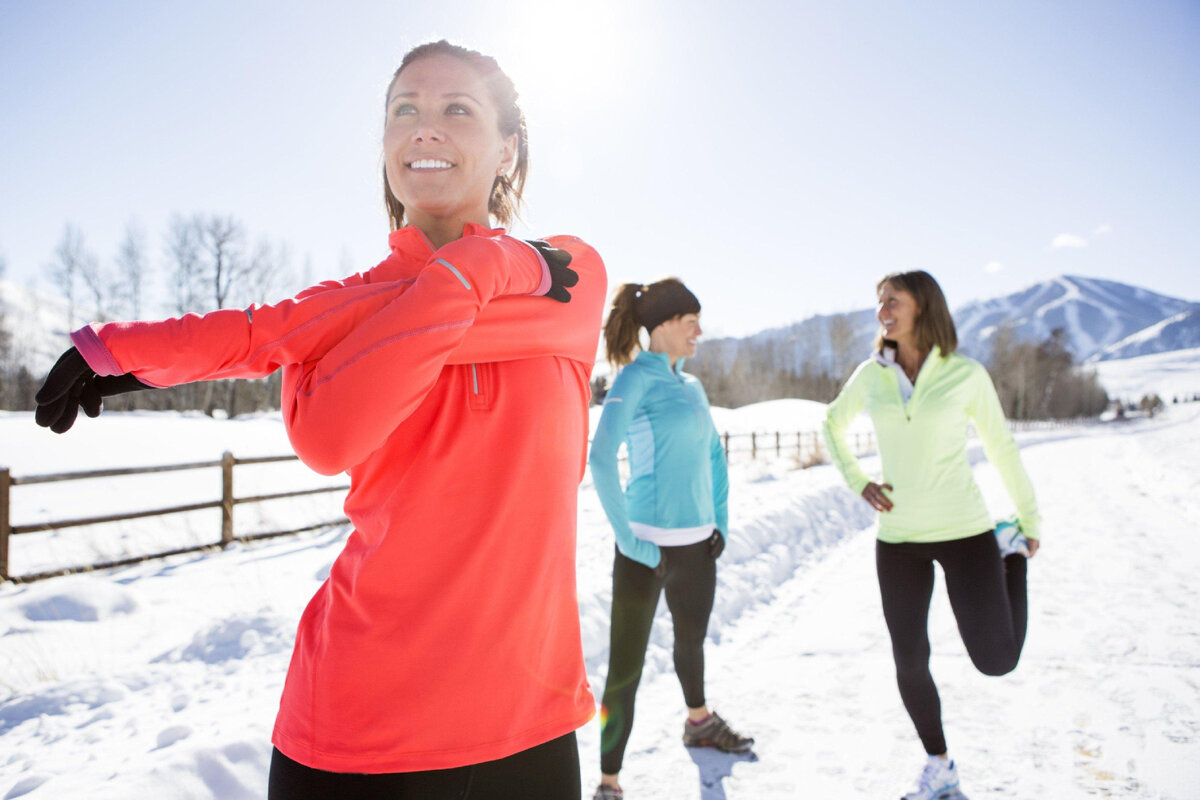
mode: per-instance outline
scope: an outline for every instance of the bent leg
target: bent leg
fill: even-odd
[[[635,696],[642,672],[645,654],[662,583],[653,570],[618,553],[614,560],[609,669],[602,701],[601,771],[612,776],[620,771],[626,744],[632,728]]]
[[[940,699],[929,668],[930,648],[927,627],[929,607],[934,579],[932,557],[924,553],[922,545],[880,543],[876,546],[876,563],[884,616],[891,639],[898,686],[903,703],[928,754],[939,755],[947,751],[941,720]]]
[[[938,558],[945,572],[948,595],[964,645],[976,668],[985,674],[995,676],[1007,674],[1016,667],[1023,647],[1027,625],[1026,557],[1014,555],[1002,560],[993,533],[989,533],[939,544],[942,550]]]

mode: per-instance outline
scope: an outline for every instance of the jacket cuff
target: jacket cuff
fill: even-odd
[[[70,338],[72,343],[80,353],[93,371],[100,376],[117,376],[125,373],[97,334],[94,325],[88,325],[70,334]]]
[[[527,247],[533,252],[537,259],[541,269],[541,279],[536,289],[528,294],[531,296],[543,296],[549,291],[552,286],[552,280],[548,264],[539,250],[523,240],[513,237],[509,237]]]

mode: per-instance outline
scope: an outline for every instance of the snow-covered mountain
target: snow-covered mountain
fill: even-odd
[[[1011,295],[968,303],[953,312],[963,352],[979,357],[987,357],[991,339],[1001,325],[1008,324],[1019,340],[1043,341],[1056,328],[1066,329],[1074,356],[1082,361],[1125,338],[1193,306],[1189,301],[1158,294],[1135,286],[1106,280],[1064,275],[1043,282]]]
[[[799,373],[806,371],[825,371],[840,372],[858,362],[868,350],[879,328],[873,308],[843,314],[815,315],[787,326],[764,330],[746,337],[705,340],[700,355],[706,359],[716,359],[727,367],[743,352],[753,351],[759,360],[765,358],[780,368]]]
[[[1152,354],[1200,347],[1200,304],[1193,304],[1191,308],[1147,327],[1107,347],[1090,357],[1089,361],[1094,362],[1129,358]]]
[[[992,338],[1003,324],[1009,326],[1017,340],[1042,342],[1058,327],[1066,330],[1073,353],[1079,361],[1127,357],[1200,346],[1200,304],[1113,281],[1066,275],[1055,277],[1006,296],[969,302],[953,311],[958,333],[960,350],[982,360],[989,360]],[[865,356],[877,331],[873,308],[839,315],[817,315],[785,327],[766,330],[743,338],[706,341],[701,357],[718,359],[727,366],[741,353],[752,349],[760,358],[765,351],[779,368],[800,371],[807,364],[841,373]]]

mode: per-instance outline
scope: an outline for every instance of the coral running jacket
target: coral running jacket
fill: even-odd
[[[548,240],[571,254],[580,279],[567,305],[530,295],[548,290],[549,270],[535,249],[498,231],[468,224],[462,238],[437,249],[413,226],[390,234],[391,256],[369,272],[313,287],[284,303],[162,321],[94,325],[71,337],[98,374],[127,373],[156,386],[227,377],[258,377],[283,366],[283,414],[290,439],[301,460],[322,474],[349,471],[352,483],[344,506],[354,528],[327,579],[303,612],[272,738],[279,750],[302,764],[327,771],[373,773],[440,769],[498,759],[561,736],[584,724],[595,713],[582,657],[575,579],[576,495],[585,464],[590,372],[595,356],[606,289],[604,267],[597,253],[574,236]]]

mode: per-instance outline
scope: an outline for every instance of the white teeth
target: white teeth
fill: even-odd
[[[450,162],[435,159],[423,159],[412,162],[409,166],[414,169],[430,169],[449,168],[453,166]]]

